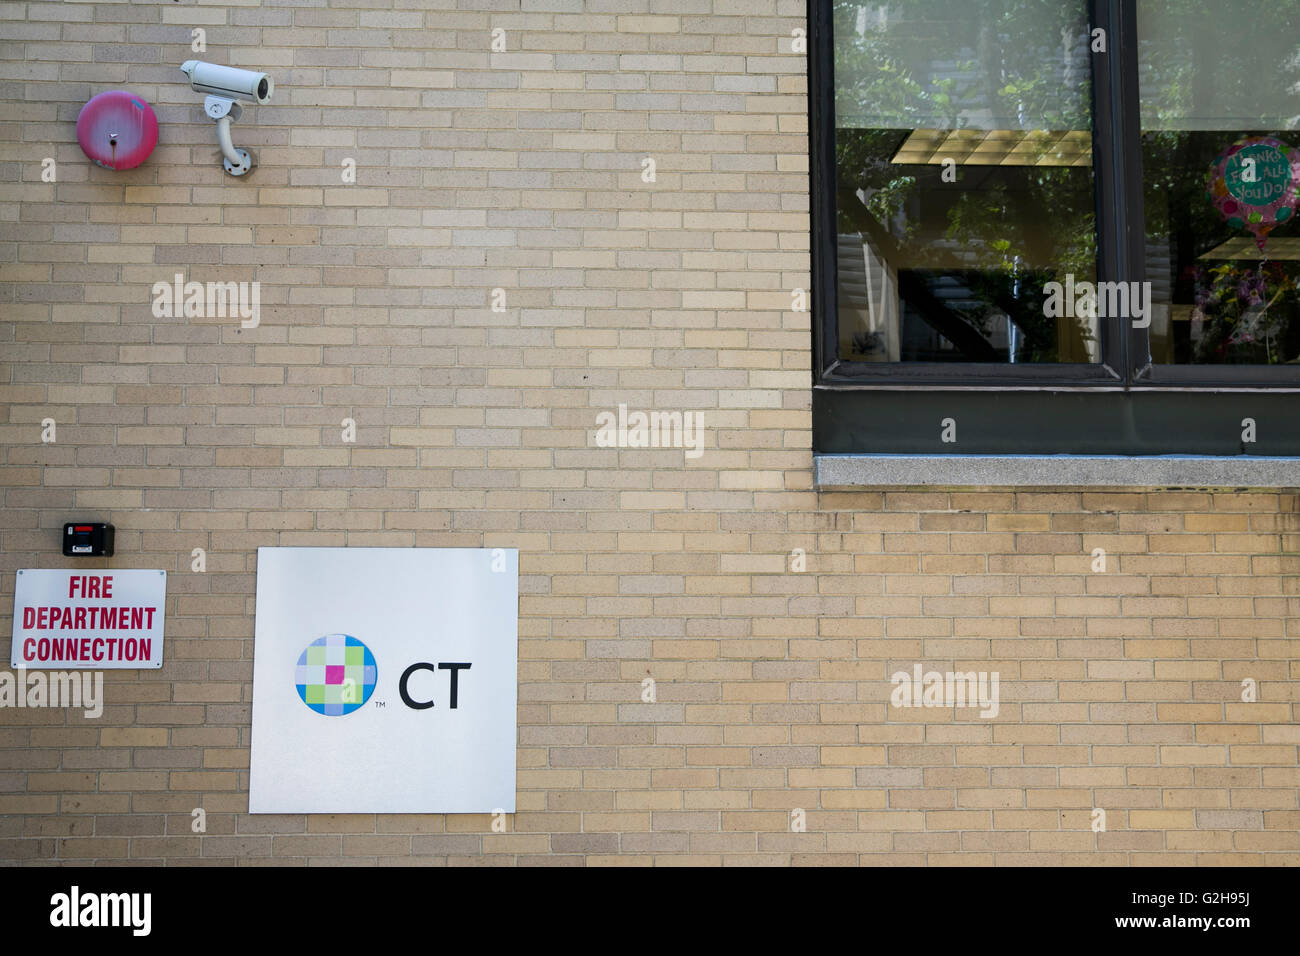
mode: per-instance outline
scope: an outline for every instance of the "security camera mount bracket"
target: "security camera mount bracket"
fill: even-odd
[[[248,151],[234,147],[231,135],[231,124],[242,116],[242,108],[239,103],[231,99],[215,95],[206,95],[204,103],[204,110],[207,116],[215,121],[217,125],[218,140],[223,157],[223,164],[227,172],[234,176],[241,176],[248,172],[252,165],[252,160]]]

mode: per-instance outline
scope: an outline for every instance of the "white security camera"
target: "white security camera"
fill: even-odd
[[[194,60],[183,63],[181,69],[189,78],[193,89],[207,94],[204,104],[204,112],[217,123],[218,139],[227,172],[237,177],[244,174],[254,165],[248,150],[236,149],[231,139],[230,124],[242,116],[242,108],[236,99],[249,99],[258,104],[268,104],[275,88],[268,74]]]
[[[233,100],[249,99],[260,105],[269,103],[274,89],[273,83],[267,74],[219,65],[202,61],[190,60],[181,65],[181,69],[189,78],[194,90]]]

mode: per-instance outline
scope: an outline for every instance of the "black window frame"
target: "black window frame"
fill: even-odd
[[[1100,320],[1101,361],[1097,363],[853,363],[839,359],[836,255],[838,204],[836,193],[833,0],[808,0],[808,83],[811,188],[814,448],[819,453],[917,454],[1300,455],[1300,366],[1174,365],[1152,364],[1147,331],[1117,317]],[[1104,29],[1108,52],[1092,54],[1093,167],[1098,241],[1097,281],[1133,282],[1145,280],[1143,191],[1136,0],[1088,0],[1089,30]],[[958,441],[942,442],[939,423],[943,416],[958,419]],[[1242,421],[1248,417],[1256,422],[1256,442],[1244,442]]]

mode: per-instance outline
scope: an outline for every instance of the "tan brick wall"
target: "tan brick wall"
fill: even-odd
[[[1300,863],[1296,705],[1300,664],[1300,503],[1294,493],[1035,490],[817,493],[811,489],[809,316],[791,310],[791,290],[809,284],[805,60],[789,52],[804,0],[469,0],[269,7],[239,4],[9,3],[0,8],[0,350],[0,648],[7,649],[16,568],[61,566],[56,529],[72,517],[113,521],[120,553],[108,565],[169,570],[166,664],[161,672],[110,672],[100,721],[61,710],[0,710],[0,859],[29,862],[810,863]],[[256,546],[518,546],[521,555],[518,813],[500,834],[481,816],[248,816],[246,809]],[[195,26],[207,30],[207,59],[271,71],[278,87],[273,105],[247,108],[234,142],[257,152],[261,166],[240,181],[220,170],[213,128],[179,71]],[[93,93],[126,87],[154,104],[163,132],[151,161],[129,173],[90,167],[74,141],[76,112]],[[891,673],[917,664],[1000,673],[1000,714],[889,707]],[[260,327],[221,318],[155,319],[150,288],[180,271],[189,279],[261,282]],[[705,414],[706,453],[596,447],[595,416],[617,407]],[[191,809],[207,809],[207,834],[191,833]],[[657,680],[658,703],[640,703],[644,677]],[[207,572],[190,572],[192,548],[207,549]],[[1258,702],[1240,703],[1243,678],[1258,682]],[[508,53],[489,53],[494,28],[505,30]],[[57,420],[57,441],[41,443],[41,419]],[[356,444],[341,440],[342,419],[356,419]],[[1092,832],[1092,809],[1107,810],[1106,832]],[[44,158],[56,159],[57,182],[41,181]],[[1094,548],[1107,550],[1107,571],[1092,571]],[[793,549],[805,549],[807,570],[791,572]]]

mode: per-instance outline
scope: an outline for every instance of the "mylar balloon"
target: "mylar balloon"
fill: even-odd
[[[1218,156],[1212,165],[1206,180],[1206,196],[1232,229],[1245,228],[1254,234],[1256,243],[1262,253],[1269,231],[1293,217],[1297,203],[1297,186],[1300,182],[1300,152],[1272,137],[1254,136],[1239,140]]]
[[[152,108],[141,98],[125,91],[112,91],[98,94],[86,103],[79,113],[76,128],[79,144],[88,157],[100,166],[116,170],[133,168],[139,165],[150,155],[158,140],[158,123]]]

